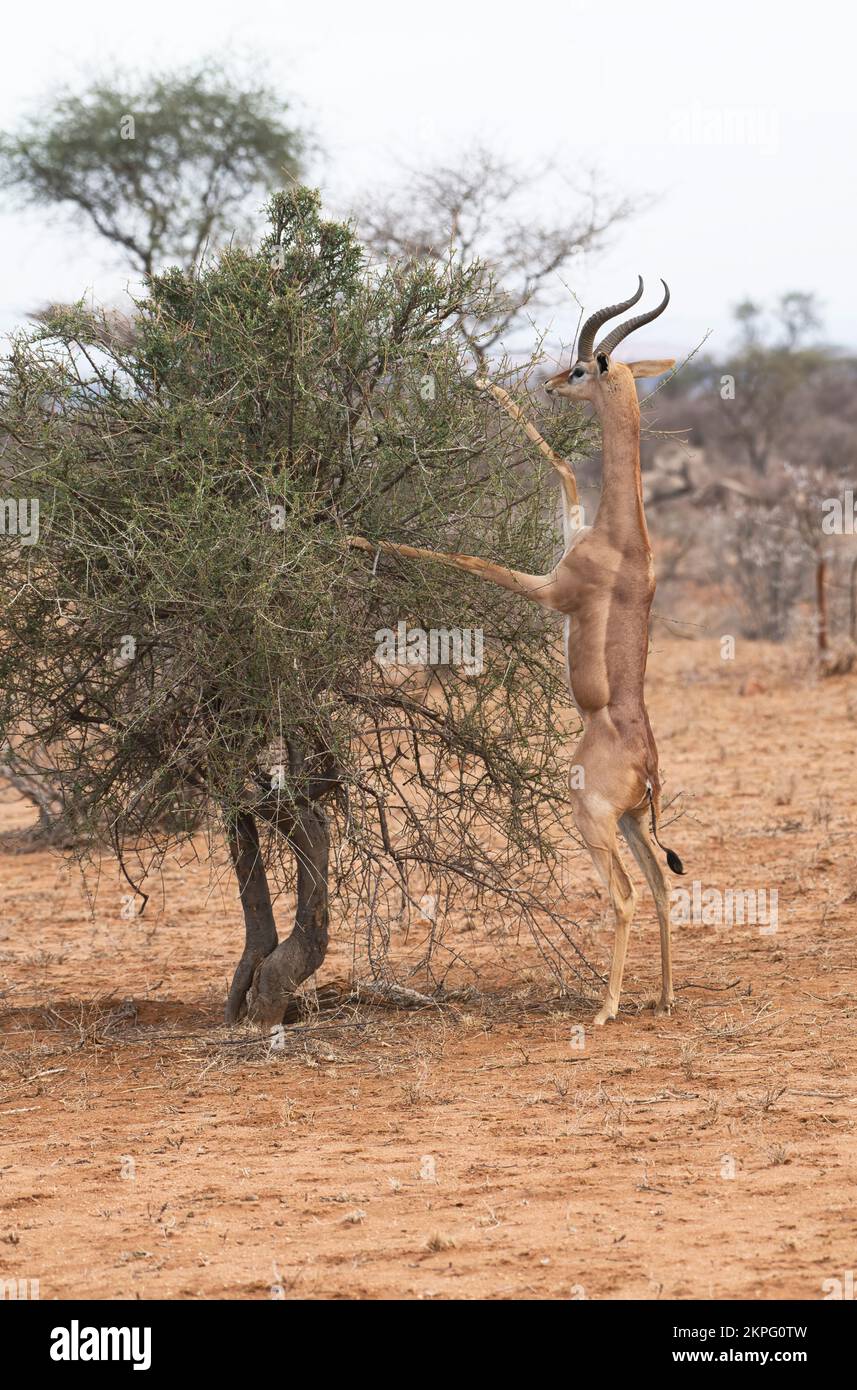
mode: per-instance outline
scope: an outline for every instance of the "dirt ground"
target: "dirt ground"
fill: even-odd
[[[93,911],[74,868],[47,853],[0,856],[0,1279],[39,1279],[41,1298],[823,1298],[826,1282],[857,1268],[857,939],[857,870],[855,866],[857,677],[816,681],[800,651],[739,643],[735,660],[721,660],[719,643],[660,637],[650,661],[649,702],[669,794],[681,790],[684,815],[668,834],[700,889],[778,892],[778,924],[685,924],[673,929],[678,1006],[671,1018],[655,1018],[647,1004],[660,984],[657,932],[651,899],[641,891],[618,1022],[592,1031],[593,1004],[560,996],[529,943],[507,950],[504,979],[440,1009],[406,1012],[360,1004],[289,1032],[280,1051],[220,1023],[223,997],[242,940],[239,907],[199,864],[170,865],[164,892],[140,920],[121,918],[123,887],[113,866],[104,866]],[[590,926],[589,950],[603,970],[612,944],[593,870],[582,859],[569,887],[569,911]],[[335,946],[318,982],[348,975],[350,954]],[[0,827],[24,823],[23,807],[5,799]]]

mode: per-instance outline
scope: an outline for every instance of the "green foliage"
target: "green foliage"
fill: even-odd
[[[109,240],[122,247],[132,267],[148,274],[171,259],[190,267],[206,248],[249,232],[248,210],[298,171],[304,140],[286,118],[286,105],[265,84],[239,82],[220,64],[209,62],[189,70],[138,81],[122,76],[101,79],[81,93],[64,90],[45,100],[15,133],[0,137],[0,186],[18,189],[25,199],[43,207],[66,203]]]
[[[1,426],[11,438],[6,495],[40,498],[39,544],[19,547],[0,537],[0,729],[50,751],[78,837],[124,849],[167,848],[165,813],[196,806],[218,815],[311,797],[326,804],[335,823],[338,866],[365,895],[418,875],[509,894],[511,865],[545,852],[564,802],[559,729],[567,694],[542,614],[514,597],[440,567],[385,557],[376,564],[344,543],[347,532],[487,555],[524,569],[547,568],[557,552],[554,503],[541,463],[488,395],[475,389],[454,320],[463,312],[489,313],[491,292],[479,267],[395,262],[370,271],[350,227],[322,219],[316,194],[298,187],[271,200],[269,234],[257,252],[231,248],[195,275],[175,269],[154,278],[139,305],[134,344],[117,344],[104,321],[77,305],[18,337],[4,369]],[[393,671],[374,662],[378,630],[401,622],[485,630],[485,669],[479,677],[450,666],[430,690],[410,671]],[[583,442],[580,417],[568,410],[559,443],[569,451]],[[267,849],[271,864],[289,859],[277,837]]]

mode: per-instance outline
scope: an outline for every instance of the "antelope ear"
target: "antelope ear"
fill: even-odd
[[[645,360],[627,364],[634,378],[648,378],[657,377],[672,369],[675,365],[675,359],[660,359],[658,360]]]

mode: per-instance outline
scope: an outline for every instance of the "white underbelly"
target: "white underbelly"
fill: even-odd
[[[567,686],[572,703],[577,712],[581,713],[580,709],[575,700],[572,687],[570,650],[571,632],[571,615],[566,615],[563,620],[563,643]],[[564,554],[568,555],[588,532],[592,528],[585,526],[580,527],[576,530],[571,530],[570,519],[564,514],[563,519],[565,544],[566,548]]]

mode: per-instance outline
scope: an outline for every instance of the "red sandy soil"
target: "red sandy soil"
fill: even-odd
[[[589,1028],[595,1004],[561,997],[530,943],[506,948],[503,978],[457,1002],[418,1012],[349,1005],[289,1033],[276,1053],[247,1030],[220,1026],[225,987],[241,944],[240,914],[232,890],[216,889],[204,864],[169,865],[164,892],[140,920],[122,920],[123,885],[113,864],[104,866],[93,911],[76,870],[47,853],[0,854],[0,1279],[39,1279],[41,1298],[734,1298],[824,1298],[824,1282],[857,1268],[857,1082],[857,872],[855,864],[857,677],[816,680],[801,652],[739,643],[735,661],[720,661],[718,642],[659,639],[650,660],[649,700],[669,793],[681,790],[684,813],[668,835],[703,888],[779,889],[779,930],[768,935],[753,925],[675,927],[673,940],[679,1004],[672,1018],[655,1018],[647,1005],[660,985],[657,934],[651,900],[641,891],[619,1020],[599,1031]],[[569,913],[588,925],[587,950],[603,969],[612,943],[593,869],[580,857],[570,889]],[[349,949],[334,947],[318,984],[349,974]],[[0,821],[6,827],[25,822],[22,804],[5,799]],[[466,937],[471,953],[493,928],[479,923]]]

